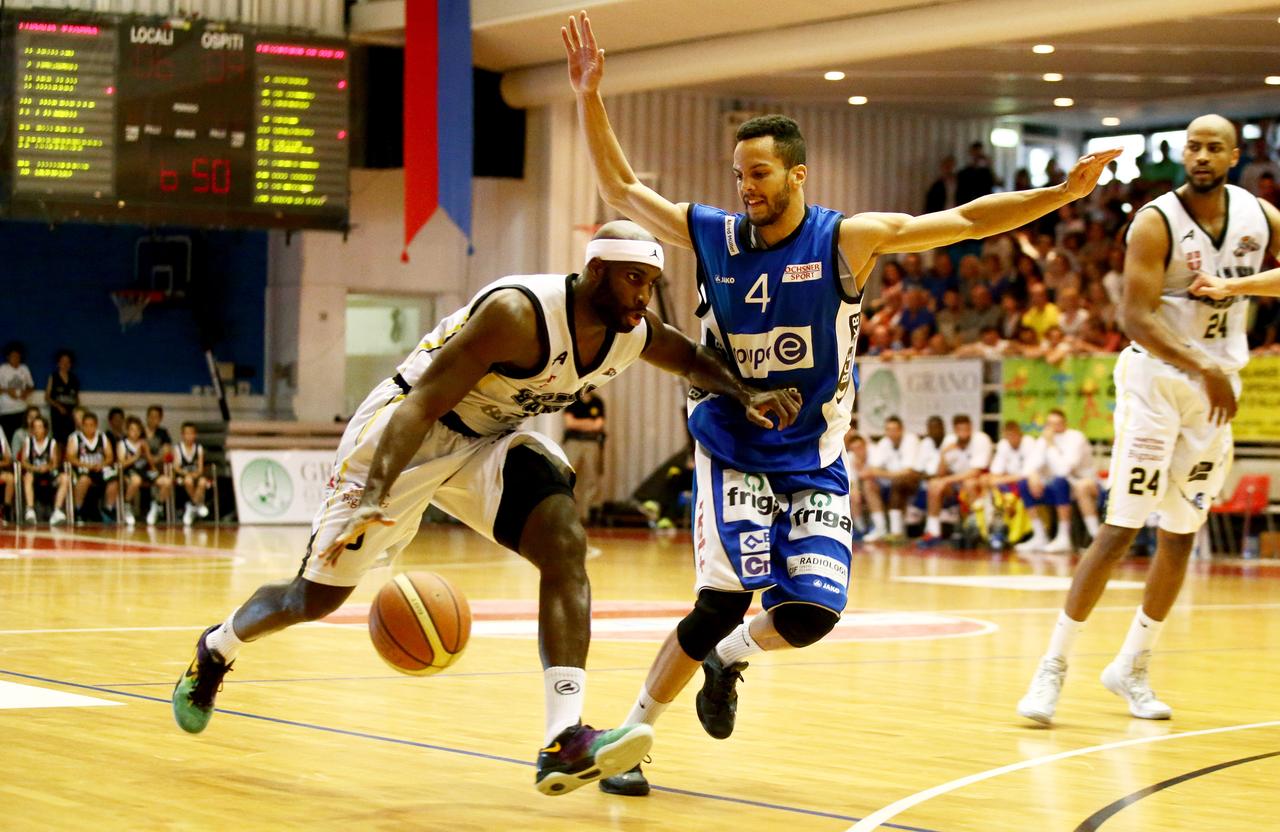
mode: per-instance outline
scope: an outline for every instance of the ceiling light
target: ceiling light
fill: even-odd
[[[1267,76],[1265,79],[1265,83],[1269,85],[1280,85],[1280,76]]]
[[[859,106],[864,105],[868,103],[868,97],[860,95],[856,95],[848,98],[848,102],[850,105]]]
[[[996,127],[991,130],[990,137],[991,144],[996,147],[1007,148],[1013,148],[1018,146],[1020,142],[1020,134],[1018,130],[1010,127]]]
[[[1054,98],[1053,104],[1058,107],[1070,107],[1074,105],[1074,99],[1067,97]]]
[[[1042,79],[1047,82],[1059,82],[1063,80],[1063,75],[1055,72],[1051,72],[1043,74]]]
[[[1055,46],[1048,44],[1037,44],[1032,47],[1033,54],[1052,54],[1055,50]]]
[[[824,73],[824,79],[830,81],[839,81],[844,79],[847,75],[842,71],[834,70],[832,71],[828,71]]]
[[[1101,123],[1104,126],[1113,127],[1121,125],[1121,120],[1116,117],[1110,116],[1102,118]]]

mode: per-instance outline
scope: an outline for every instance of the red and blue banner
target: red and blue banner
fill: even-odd
[[[401,259],[407,261],[409,243],[440,207],[470,240],[473,127],[472,69],[470,3],[465,0],[406,0],[405,7],[406,25],[404,103],[404,248]]]

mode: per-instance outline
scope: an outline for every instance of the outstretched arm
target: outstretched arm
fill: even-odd
[[[636,222],[665,243],[692,249],[687,227],[687,203],[674,204],[639,181],[625,156],[609,121],[599,90],[604,64],[604,50],[598,47],[587,15],[584,11],[579,17],[570,17],[568,25],[561,29],[567,55],[570,82],[577,96],[578,114],[598,181],[601,196],[610,207]]]
[[[841,222],[840,245],[853,270],[859,272],[866,260],[879,254],[922,251],[950,245],[964,240],[988,237],[1020,227],[1090,193],[1107,164],[1121,154],[1120,148],[1082,157],[1076,164],[1065,182],[1051,187],[988,195],[952,209],[919,216],[871,212],[858,214]]]
[[[1202,273],[1198,275],[1189,290],[1192,294],[1218,300],[1233,296],[1280,296],[1280,267],[1247,277],[1226,279]],[[1259,200],[1270,227],[1271,248],[1270,252],[1273,257],[1280,259],[1280,210],[1267,201]]]
[[[802,405],[800,394],[793,388],[764,391],[745,386],[729,366],[723,356],[708,347],[697,345],[681,332],[665,324],[652,312],[646,312],[646,319],[653,333],[648,346],[642,357],[654,365],[687,379],[694,385],[710,392],[729,396],[743,405],[748,420],[765,429],[775,427],[766,414],[771,413],[777,418],[777,429],[784,429],[793,423]]]

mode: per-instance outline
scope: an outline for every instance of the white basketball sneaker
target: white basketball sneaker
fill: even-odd
[[[1048,537],[1041,535],[1034,535],[1029,539],[1022,543],[1015,545],[1014,549],[1017,553],[1024,554],[1038,553],[1044,551],[1049,542]]]
[[[1067,669],[1067,662],[1059,656],[1045,656],[1041,661],[1031,682],[1028,692],[1018,703],[1017,710],[1020,716],[1044,725],[1051,725]]]
[[[1074,550],[1070,537],[1066,535],[1058,535],[1041,550],[1048,554],[1060,554],[1073,552]]]
[[[1131,715],[1142,719],[1161,720],[1171,718],[1171,707],[1157,699],[1149,684],[1148,673],[1151,651],[1147,650],[1137,654],[1129,665],[1122,657],[1118,657],[1102,671],[1101,680],[1104,686],[1113,693],[1127,701]]]
[[[58,525],[65,523],[67,518],[64,512],[59,509],[55,508],[50,515],[49,523],[51,526]]]

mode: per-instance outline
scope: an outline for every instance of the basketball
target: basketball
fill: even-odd
[[[371,604],[368,622],[370,637],[378,653],[389,666],[402,673],[421,676],[431,675],[447,668],[461,655],[468,641],[471,627],[471,613],[466,598],[442,576],[431,572],[411,572],[398,575],[382,587]]]

